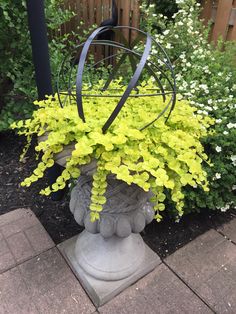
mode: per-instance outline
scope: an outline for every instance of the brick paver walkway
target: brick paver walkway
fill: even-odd
[[[1,216],[0,217],[0,273],[17,265],[53,247],[54,243],[48,235],[45,230],[42,226],[39,221],[32,212],[28,209],[18,209]]]
[[[93,305],[49,236],[33,213],[28,209],[19,209],[4,215],[0,216],[0,314],[36,314],[40,313],[47,314],[69,313],[88,314],[92,313],[123,314],[133,314],[198,313],[206,314],[211,313],[236,313],[236,219],[216,230],[212,230],[202,235],[164,260],[155,270],[124,291],[114,299],[98,309]]]

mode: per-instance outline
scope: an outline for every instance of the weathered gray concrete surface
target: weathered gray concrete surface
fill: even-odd
[[[35,314],[42,313],[51,314],[66,313],[71,314],[75,313],[84,314],[102,313],[117,314],[134,314],[197,313],[201,314],[216,313],[236,313],[236,245],[228,239],[234,240],[236,236],[236,224],[235,220],[220,228],[219,232],[212,230],[202,235],[170,256],[152,272],[124,291],[112,300],[101,307],[97,311],[64,259],[33,213],[27,209],[20,209],[1,216],[0,218],[0,314]]]

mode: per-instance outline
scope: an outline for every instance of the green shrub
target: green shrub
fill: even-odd
[[[34,75],[34,69],[32,61],[32,56],[30,39],[28,27],[26,4],[26,0],[18,0],[14,1],[1,1],[0,4],[0,90],[0,131],[6,130],[12,122],[18,119],[30,117],[34,107],[32,103],[37,96]],[[57,1],[53,0],[45,0],[45,7],[48,31],[52,32],[57,30],[61,24],[65,22],[71,18],[72,13],[67,10],[62,10],[60,7],[62,0]],[[64,38],[58,35],[53,37],[53,40],[49,40],[53,83],[55,85],[55,78],[59,64],[60,64],[67,46]]]
[[[154,14],[161,14],[165,16],[169,19],[173,16],[173,14],[177,12],[178,8],[178,7],[175,0],[164,0],[166,1],[160,0],[148,0],[146,1],[142,1],[142,4],[143,8],[148,6],[151,10],[152,7],[154,11]]]
[[[153,35],[166,49],[170,58],[174,65],[176,74],[178,92],[182,95],[181,97],[190,101],[192,105],[197,106],[199,114],[213,116],[216,120],[216,124],[211,127],[212,131],[210,135],[202,141],[205,147],[207,153],[213,164],[212,168],[207,164],[204,165],[208,175],[210,193],[203,193],[198,189],[186,189],[186,210],[193,211],[203,208],[218,209],[224,211],[231,207],[235,206],[236,197],[234,191],[236,187],[235,182],[236,173],[235,169],[236,147],[235,143],[236,133],[236,118],[235,114],[236,102],[236,43],[234,42],[224,44],[219,40],[217,47],[213,46],[208,43],[209,33],[210,28],[205,28],[199,19],[200,7],[198,3],[194,0],[179,0],[179,10],[173,17],[173,21],[168,21],[161,16],[153,17],[152,10],[145,10],[146,20],[148,20],[147,28],[150,30],[150,24],[157,23],[162,33],[157,33],[155,29],[151,30]]]

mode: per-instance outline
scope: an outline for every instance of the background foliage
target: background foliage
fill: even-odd
[[[13,121],[22,118],[29,117],[32,113],[33,107],[32,102],[37,96],[35,83],[30,40],[27,17],[26,0],[16,0],[14,1],[1,1],[0,4],[0,90],[0,131],[6,130]],[[72,17],[73,13],[67,10],[61,9],[62,0],[57,1],[53,0],[44,0],[48,31],[51,32],[57,30],[61,24],[68,20]],[[53,84],[55,84],[55,78],[59,64],[61,63],[64,53],[68,45],[66,42],[66,36],[57,35],[49,40]]]
[[[213,163],[212,167],[205,163],[205,168],[208,173],[208,178],[210,182],[210,193],[203,193],[198,189],[186,189],[186,210],[191,211],[198,210],[202,208],[219,209],[224,212],[231,207],[235,207],[236,200],[235,193],[236,186],[235,183],[236,173],[235,169],[236,163],[236,147],[235,143],[236,133],[236,118],[235,114],[236,102],[236,42],[223,43],[219,40],[218,45],[214,46],[208,43],[208,35],[211,28],[205,28],[199,18],[200,12],[200,5],[194,0],[176,0],[179,8],[178,12],[173,15],[173,20],[169,20],[161,15],[155,15],[153,7],[145,8],[145,3],[143,6],[143,25],[166,49],[171,60],[174,63],[177,82],[177,86],[180,98],[188,99],[192,105],[198,107],[198,113],[211,116],[216,119],[216,125],[212,127],[212,132],[203,142],[207,153]]]
[[[148,0],[150,1],[146,1],[146,5],[155,8],[155,13],[159,14],[163,14],[165,16],[169,19],[173,16],[173,14],[177,12],[178,8],[178,7],[175,0],[164,0],[166,1],[160,0]]]

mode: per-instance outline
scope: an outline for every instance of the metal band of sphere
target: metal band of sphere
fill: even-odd
[[[71,64],[69,71],[69,81],[67,94],[71,102],[71,96],[75,99],[77,104],[79,117],[85,122],[86,118],[84,114],[83,103],[83,97],[116,97],[120,99],[110,116],[102,127],[103,133],[105,133],[114,121],[122,108],[129,97],[134,97],[157,96],[162,95],[164,103],[166,100],[166,95],[172,95],[166,106],[156,118],[140,129],[142,130],[151,125],[170,109],[166,119],[167,121],[176,103],[176,82],[173,67],[165,50],[152,36],[136,28],[127,26],[105,26],[95,29],[85,42],[77,46],[76,50],[81,51]],[[115,77],[126,58],[128,57],[132,68],[133,74],[125,90],[122,95],[110,95],[90,94],[83,90],[83,77],[86,61],[89,54],[89,50],[91,46],[106,46],[121,50],[121,52],[117,52],[103,58],[88,67],[93,68],[106,61],[115,58],[113,57],[121,56],[120,60],[116,63],[101,91],[108,90],[109,85]],[[139,94],[137,84],[145,67],[149,74],[154,78],[157,85],[157,90],[161,92],[145,93]],[[66,81],[64,75],[66,62],[71,59],[70,55],[65,57],[58,74],[57,90],[60,105],[63,107],[60,94],[66,94],[60,91],[60,79],[65,85]],[[98,36],[108,31],[109,29],[116,33],[118,32],[121,42],[109,40],[96,40]],[[124,29],[129,29],[129,31],[135,31],[138,35],[130,45],[121,32]],[[141,36],[145,36],[146,39],[143,52],[134,50]],[[71,78],[73,69],[77,64],[77,59],[78,63],[76,82]],[[159,50],[157,62],[153,61],[156,56],[152,53],[153,44]],[[161,80],[164,78],[168,84],[169,90],[166,90]],[[71,92],[74,85],[76,85],[76,93]],[[164,71],[159,63],[165,66]],[[171,76],[167,76],[167,71],[170,72]],[[130,94],[134,89],[136,93]],[[161,78],[157,77],[159,73]]]

